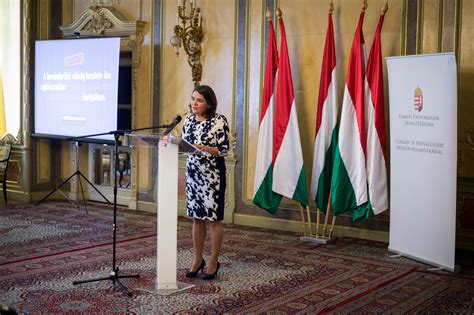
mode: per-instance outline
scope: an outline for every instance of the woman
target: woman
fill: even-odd
[[[192,237],[193,241],[194,257],[193,263],[186,277],[191,278],[196,277],[199,271],[204,272],[205,262],[203,258],[203,250],[207,229],[209,225],[211,244],[211,254],[208,266],[204,275],[205,280],[215,279],[220,266],[218,259],[223,237],[224,200],[226,185],[226,171],[224,157],[227,153],[229,148],[229,127],[225,117],[216,113],[217,99],[213,90],[209,86],[201,85],[194,88],[190,105],[192,114],[186,117],[183,127],[183,138],[203,152],[199,154],[192,154],[188,156],[186,167],[186,187],[187,213],[193,220]]]

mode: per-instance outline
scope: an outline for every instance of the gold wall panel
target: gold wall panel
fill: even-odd
[[[244,133],[245,144],[242,146],[246,148],[245,162],[242,169],[246,173],[242,176],[243,180],[242,186],[244,190],[242,195],[249,200],[253,198],[253,193],[256,157],[258,141],[258,130],[263,84],[263,73],[265,66],[265,53],[266,47],[265,42],[265,29],[267,22],[265,15],[265,8],[261,1],[250,1],[249,6],[249,39],[248,43],[249,61],[247,80],[249,80],[248,89],[247,115],[246,116],[248,129]],[[272,21],[276,21],[275,16]]]
[[[192,81],[191,70],[187,62],[187,57],[182,46],[177,57],[174,47],[170,43],[170,39],[174,34],[173,29],[177,22],[177,1],[171,0],[163,0],[162,31],[162,46],[161,61],[154,60],[160,62],[162,71],[161,89],[162,93],[161,97],[160,118],[160,123],[165,123],[172,120],[177,113],[188,109],[187,105],[190,101],[191,92],[194,86]],[[208,41],[207,34],[208,12],[202,11],[204,34],[204,42]],[[206,65],[203,65],[203,72],[207,72]],[[199,4],[202,10],[202,0]]]
[[[474,21],[474,1],[464,0],[461,5],[460,42],[458,56],[459,81],[458,84],[459,89],[458,98],[458,127],[459,149],[462,159],[462,164],[459,170],[459,175],[463,177],[474,177],[474,143],[471,142],[474,140],[474,124],[473,120],[474,114],[474,109],[472,100],[474,93]],[[468,141],[469,132],[472,136],[470,143]]]
[[[234,97],[235,81],[234,83],[235,69],[234,69],[235,51],[234,41],[235,31],[236,1],[230,0],[210,0],[208,1],[199,1],[202,11],[206,18],[203,22],[203,27],[205,32],[205,36],[202,46],[203,52],[201,56],[201,61],[203,65],[203,69],[202,84],[210,85],[215,90],[218,100],[218,112],[227,117],[231,130],[234,129],[233,119]]]
[[[51,1],[50,0],[46,0],[41,2],[38,8],[38,31],[37,36],[38,34],[38,39],[48,39],[49,37],[49,29],[51,16],[50,15],[51,10],[50,12]]]
[[[36,151],[39,152],[37,159],[37,183],[47,182],[50,180],[51,172],[50,165],[51,167],[51,155],[50,146],[51,140],[47,139],[42,139],[38,138]]]
[[[73,19],[73,0],[63,0],[62,3],[62,20],[61,25],[68,25],[72,23]]]
[[[443,18],[442,37],[442,43],[441,52],[450,52],[455,51],[456,24],[456,7],[459,1],[455,0],[449,0],[451,1],[444,0],[443,3],[442,14]]]
[[[61,178],[66,178],[71,175],[73,171],[72,170],[71,164],[70,162],[73,157],[71,153],[71,142],[67,141],[62,141],[60,147],[62,160],[61,167]]]
[[[442,22],[442,6],[440,6],[440,1],[431,1],[429,5],[423,5],[423,21],[422,25],[423,33],[423,37],[421,45],[422,47],[422,53],[426,54],[439,52],[441,46],[441,42],[440,33],[442,30],[442,25],[439,23]]]
[[[131,114],[134,115],[131,122],[135,121],[135,125],[132,124],[132,128],[142,128],[152,126],[152,118],[150,114],[152,111],[153,87],[153,63],[152,59],[153,53],[153,36],[157,36],[160,34],[153,34],[153,28],[154,22],[152,1],[140,1],[140,5],[127,1],[122,1],[122,6],[126,2],[128,6],[123,8],[123,14],[133,20],[141,20],[147,22],[143,31],[143,42],[141,46],[140,66],[138,69],[136,85],[136,91],[133,108],[136,110]],[[136,174],[137,178],[137,189],[151,189],[152,183],[152,171],[151,173],[152,156],[142,150],[138,152],[136,165],[138,166]]]

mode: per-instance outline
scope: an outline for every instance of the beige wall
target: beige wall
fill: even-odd
[[[235,25],[235,0],[199,0],[198,4],[203,15],[203,28],[205,33],[202,45],[201,62],[203,66],[203,72],[201,84],[207,84],[213,88],[218,99],[218,112],[225,115],[233,129],[234,85],[234,65],[235,51],[234,47]],[[187,62],[187,57],[182,47],[177,57],[175,49],[170,43],[170,39],[173,34],[173,29],[176,24],[177,6],[177,0],[164,0],[163,5],[163,37],[162,58],[161,63],[163,71],[162,80],[162,99],[161,116],[165,121],[173,119],[176,114],[188,110],[188,106],[194,85],[191,78],[191,69]]]

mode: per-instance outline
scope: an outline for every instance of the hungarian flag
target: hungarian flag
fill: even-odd
[[[326,36],[320,80],[316,122],[316,134],[315,138],[311,186],[311,197],[315,202],[317,207],[320,211],[325,212],[327,208],[330,192],[335,149],[337,144],[337,116],[336,85],[337,81],[336,76],[336,60],[332,14],[328,14],[328,24]]]
[[[364,38],[362,28],[364,17],[364,12],[362,10],[354,37],[350,54],[342,107],[340,124],[334,162],[333,175],[331,185],[333,211],[337,215],[349,210],[356,213],[360,209],[366,206],[368,200],[366,166],[365,160],[366,152],[365,114],[364,107],[365,63],[365,55]]]
[[[384,103],[383,68],[381,50],[381,30],[384,19],[384,13],[380,17],[371,49],[368,60],[366,72],[366,95],[365,102],[367,122],[367,174],[369,197],[371,208],[374,214],[379,214],[388,208],[387,172],[386,161]],[[359,213],[360,217],[353,217],[354,220],[366,218],[372,214],[368,208],[365,213]]]
[[[278,68],[278,55],[274,32],[273,24],[271,20],[268,21],[269,33],[263,90],[263,95],[259,126],[256,167],[254,182],[254,192],[253,203],[259,207],[264,209],[272,213],[275,213],[281,201],[282,195],[272,192],[273,172],[272,156],[273,152],[273,123],[275,110],[274,101],[274,89]]]
[[[280,56],[278,70],[279,72],[277,82],[275,114],[273,152],[274,167],[273,174],[273,183],[272,187],[273,191],[287,197],[297,201],[304,205],[308,205],[308,195],[305,174],[303,164],[303,159],[299,131],[290,64],[289,60],[286,36],[283,20],[279,16],[279,22],[281,35],[280,50]]]

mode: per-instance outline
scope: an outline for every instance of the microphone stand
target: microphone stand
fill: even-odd
[[[84,138],[105,135],[109,134],[114,135],[114,146],[115,158],[114,169],[113,210],[113,226],[112,259],[112,269],[107,277],[102,277],[85,280],[73,281],[73,285],[84,283],[94,282],[106,280],[111,280],[114,285],[118,285],[126,295],[131,297],[132,293],[128,289],[120,280],[122,278],[139,278],[139,275],[119,275],[119,269],[116,265],[116,242],[117,220],[117,176],[119,160],[118,153],[118,146],[120,145],[119,136],[125,134],[125,132],[131,132],[135,131],[157,129],[168,128],[170,125],[160,125],[158,126],[150,127],[126,130],[117,130],[104,133],[95,134],[78,137],[74,137],[74,139],[79,138]]]

